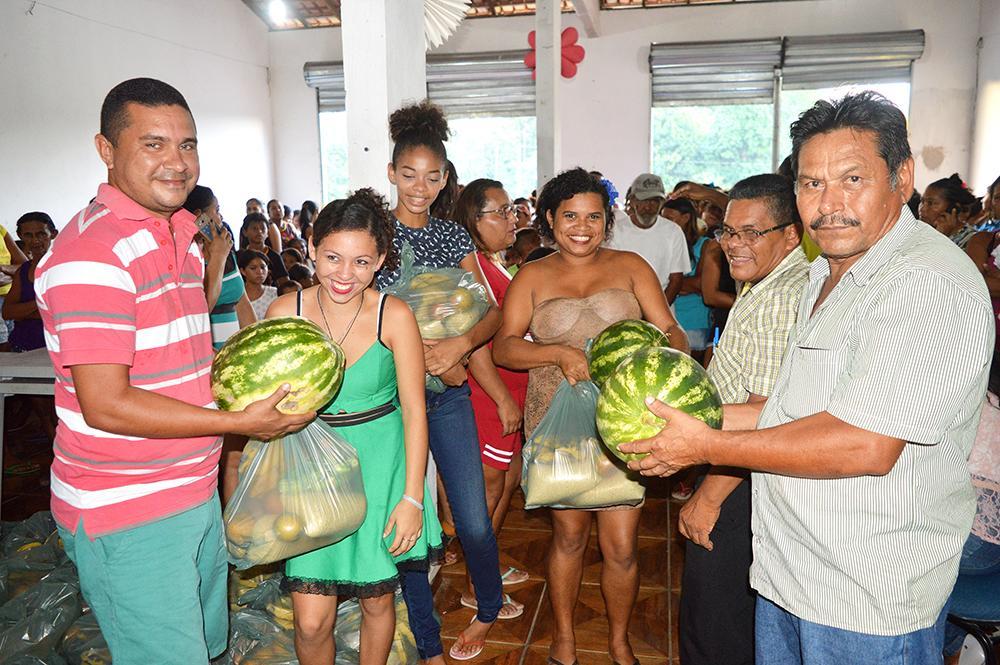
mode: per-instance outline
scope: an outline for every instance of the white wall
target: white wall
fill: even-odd
[[[649,167],[650,84],[647,56],[651,41],[688,41],[920,29],[926,30],[925,55],[914,65],[910,116],[912,148],[917,157],[918,184],[969,169],[977,70],[975,45],[979,36],[980,0],[807,0],[799,2],[678,7],[660,9],[601,11],[601,37],[580,40],[588,52],[574,80],[563,79],[560,88],[563,120],[561,167],[580,165],[601,170],[624,189],[633,177]],[[339,28],[269,35],[272,69],[272,90],[283,92],[273,107],[279,192],[292,191],[297,199],[320,196],[315,97],[303,83],[301,67],[308,60],[340,60]],[[468,52],[527,48],[526,35],[534,26],[534,17],[466,20],[438,52]],[[585,34],[575,15],[563,14],[564,26],[574,25]]]
[[[985,193],[985,189],[1000,176],[1000,0],[983,0],[982,4],[980,25],[982,44],[979,56],[979,74],[973,152],[972,174],[970,184],[978,194]]]
[[[29,0],[1,0],[0,5],[0,159],[0,222],[11,229],[19,214],[35,209],[49,212],[60,227],[93,196],[107,174],[92,145],[99,126],[100,107],[106,93],[120,81],[139,76],[158,78],[176,86],[188,100],[197,124],[202,171],[201,182],[215,189],[230,223],[242,219],[245,199],[252,194],[266,198],[274,188],[272,173],[271,103],[267,79],[267,29],[239,0],[51,0],[33,5]]]

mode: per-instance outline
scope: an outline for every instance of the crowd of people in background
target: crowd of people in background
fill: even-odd
[[[388,120],[393,143],[388,186],[382,182],[321,207],[309,199],[293,210],[279,200],[250,197],[238,229],[223,220],[215,193],[200,183],[181,134],[161,167],[184,181],[183,197],[130,183],[111,159],[135,130],[169,112],[191,124],[184,97],[165,84],[139,78],[116,87],[104,104],[99,152],[109,167],[109,183],[62,235],[45,212],[26,212],[10,232],[0,227],[1,349],[24,352],[49,345],[60,374],[73,372],[56,394],[62,422],[58,434],[52,399],[34,398],[31,403],[64,458],[53,472],[54,512],[65,542],[75,547],[84,587],[115,656],[186,653],[205,661],[225,645],[223,607],[201,595],[167,593],[139,602],[133,619],[111,628],[113,607],[135,594],[98,585],[101,575],[122,576],[127,564],[83,553],[87,540],[117,537],[123,530],[158,529],[143,552],[147,568],[189,546],[182,538],[154,553],[172,535],[178,512],[208,506],[198,535],[217,529],[219,503],[212,503],[213,466],[221,455],[221,502],[234,493],[240,449],[250,436],[267,436],[302,426],[263,402],[242,422],[223,422],[199,411],[210,401],[201,379],[185,374],[195,396],[160,390],[155,404],[133,395],[134,414],[127,418],[99,409],[87,387],[110,381],[110,390],[131,396],[129,374],[107,369],[132,364],[134,338],[93,332],[89,313],[69,328],[50,318],[70,306],[74,287],[58,266],[72,260],[115,265],[86,279],[133,273],[147,256],[123,264],[101,247],[128,231],[125,221],[165,218],[195,244],[204,302],[179,299],[179,311],[207,315],[210,327],[184,335],[216,350],[238,329],[271,316],[298,315],[311,319],[344,345],[349,365],[342,394],[321,416],[335,428],[337,414],[395,402],[393,411],[347,437],[363,457],[386,455],[394,462],[370,482],[369,526],[342,542],[287,562],[300,663],[331,663],[337,599],[360,597],[362,662],[385,662],[392,633],[391,593],[401,587],[420,658],[428,664],[445,662],[427,571],[430,564],[464,556],[469,577],[460,602],[476,612],[448,653],[456,661],[478,657],[493,622],[518,618],[526,609],[503,590],[528,580],[528,572],[499,565],[497,539],[521,475],[521,445],[542,419],[560,382],[588,380],[585,343],[613,321],[643,318],[669,334],[672,345],[704,364],[728,404],[761,414],[776,426],[824,410],[790,402],[779,415],[769,397],[801,384],[782,364],[789,335],[806,335],[804,322],[842,304],[844,294],[825,286],[814,311],[799,306],[819,294],[816,256],[837,256],[828,225],[867,232],[869,209],[858,203],[855,218],[842,210],[873,182],[888,182],[881,194],[889,209],[913,177],[908,147],[889,145],[884,129],[902,115],[875,94],[844,101],[885,119],[883,125],[825,118],[820,103],[793,128],[795,151],[776,174],[750,174],[728,190],[687,180],[667,186],[657,174],[638,173],[623,195],[599,171],[565,170],[527,197],[482,174],[460,174],[447,156],[448,119],[430,102],[401,108]],[[769,484],[743,467],[791,476],[896,478],[891,465],[836,472],[833,458],[814,458],[810,467],[781,461],[762,467],[718,457],[670,467],[687,545],[680,614],[681,663],[745,664],[801,661],[773,658],[794,630],[820,647],[844,633],[805,636],[808,622],[883,636],[943,629],[934,600],[947,576],[919,599],[928,606],[899,617],[872,600],[870,630],[860,630],[838,603],[852,594],[837,587],[825,604],[803,600],[761,571],[775,561],[752,562],[757,532],[795,539],[795,527],[757,510],[755,496]],[[637,663],[627,631],[639,584],[636,554],[640,507],[614,506],[598,510],[553,510],[547,578],[554,625],[549,663],[560,665],[577,662],[573,618],[592,521],[596,520],[609,629],[608,652],[615,663]],[[992,336],[1000,314],[1000,178],[978,197],[956,174],[929,184],[895,207],[890,222],[861,252],[906,231],[940,252],[940,242],[907,224],[918,219],[957,247],[945,257],[967,256],[954,285],[977,272],[992,304]],[[942,416],[964,414],[962,440],[952,446],[950,424],[912,420],[892,428],[874,416],[857,419],[894,440],[937,444],[954,468],[962,467],[973,437],[983,463],[974,479],[980,506],[961,564],[1000,566],[1000,457],[992,430],[973,436],[981,396],[962,386]],[[491,309],[469,333],[445,340],[421,340],[412,315],[399,300],[381,295],[400,275],[396,259],[406,243],[420,266],[468,270],[490,293]],[[77,456],[90,442],[127,437],[173,442],[140,462],[166,472],[166,458],[187,455],[210,481],[166,497],[163,510],[134,507],[127,476],[93,478]],[[116,281],[105,321],[129,319],[133,331],[163,318],[129,302],[137,296]],[[144,640],[143,608],[153,604],[158,622],[196,610],[204,619],[183,638],[154,633]],[[813,331],[788,364],[815,362],[813,380],[835,366],[812,358],[845,333],[831,325],[830,331]],[[816,142],[856,128],[873,143],[823,146],[846,163],[844,173],[825,173]],[[117,487],[122,497],[93,511],[80,490]],[[225,574],[224,555],[197,556],[203,579]],[[816,569],[848,575],[855,562],[817,554]],[[990,369],[970,350],[967,383],[976,384]],[[920,248],[907,245],[911,263],[944,270]],[[422,486],[428,453],[439,471],[439,488]],[[363,576],[344,560],[361,555],[374,563]],[[444,382],[443,393],[423,390],[424,371]],[[958,297],[944,285],[928,282],[928,292],[941,299]],[[857,355],[879,364],[879,355],[860,337]],[[958,554],[950,542],[937,544],[939,564]],[[967,309],[953,314],[963,321],[979,316],[973,292]],[[802,497],[812,486],[786,482],[780,491]],[[997,389],[991,380],[984,412],[997,411]],[[401,534],[391,546],[381,538],[387,521]],[[945,652],[956,654],[962,635],[949,632]],[[397,203],[392,208],[375,191],[392,187]],[[806,192],[815,202],[815,219],[803,214]],[[146,371],[164,371],[160,361],[142,357]],[[440,491],[440,524],[428,493]],[[150,408],[176,422],[148,422]],[[865,406],[844,401],[843,419]],[[891,518],[858,529],[899,526]],[[87,348],[102,348],[96,359],[78,356]],[[868,560],[876,574],[889,574],[883,563]],[[862,286],[872,275],[858,270],[853,279]],[[375,436],[393,444],[369,451]],[[188,354],[193,367],[212,356]],[[838,549],[834,541],[818,539],[816,547]],[[749,419],[736,409],[726,423]],[[910,572],[923,570],[916,554]]]

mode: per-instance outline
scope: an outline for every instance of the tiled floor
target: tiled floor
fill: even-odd
[[[666,483],[654,486],[642,510],[639,538],[640,588],[629,631],[632,647],[642,665],[677,663],[676,644],[676,620],[683,549],[675,540],[678,503],[669,501]],[[518,493],[500,537],[500,556],[502,567],[509,565],[528,571],[531,576],[529,582],[506,589],[512,597],[525,605],[526,612],[518,619],[498,622],[491,631],[484,654],[473,662],[485,665],[544,665],[551,637],[551,611],[544,577],[545,559],[550,540],[550,522],[546,509],[525,511]],[[601,559],[596,543],[595,526],[585,557],[584,580],[575,614],[579,665],[610,665],[607,644],[608,627],[599,582]],[[473,616],[473,611],[460,605],[460,596],[465,584],[465,566],[460,562],[443,569],[435,583],[436,605],[442,616],[442,631],[447,649]]]
[[[676,533],[678,503],[669,501],[669,484],[660,481],[651,487],[642,512],[639,535],[640,590],[630,626],[630,642],[642,665],[676,665],[676,621],[683,550]],[[506,590],[527,608],[519,619],[498,622],[490,633],[486,651],[474,661],[478,665],[544,665],[551,636],[551,612],[544,579],[545,559],[550,540],[550,522],[547,509],[524,511],[522,496],[518,493],[500,536],[500,562],[530,572],[529,581]],[[5,433],[4,469],[23,467],[26,462],[39,468],[22,476],[4,473],[2,491],[2,520],[17,521],[49,507],[48,468],[52,458],[51,443],[44,439],[32,417],[26,423]],[[607,622],[599,585],[601,562],[594,527],[585,557],[584,581],[575,615],[579,665],[611,665],[607,649]],[[460,605],[460,595],[466,579],[463,561],[443,569],[435,582],[436,606],[442,617],[446,650],[473,617],[473,610]],[[8,399],[7,424],[14,427],[24,420],[20,405]]]

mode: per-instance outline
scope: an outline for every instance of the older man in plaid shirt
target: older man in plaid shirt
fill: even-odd
[[[730,264],[733,277],[742,283],[725,331],[718,344],[708,370],[725,403],[734,404],[762,401],[770,395],[778,374],[789,331],[795,321],[801,293],[808,277],[809,263],[800,245],[802,228],[796,208],[793,182],[783,177],[764,173],[742,180],[733,187],[723,225],[715,234]],[[755,661],[753,636],[755,595],[748,585],[751,550],[749,477],[740,470],[713,467],[695,494],[680,512],[679,529],[691,542],[686,549],[680,610],[680,650],[682,662],[721,665],[750,665]]]

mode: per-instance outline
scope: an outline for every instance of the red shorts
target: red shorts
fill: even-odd
[[[503,436],[503,427],[497,413],[497,405],[490,396],[484,391],[470,373],[469,380],[471,400],[476,420],[482,464],[504,471],[508,470],[514,455],[520,454],[524,434],[519,430],[507,436]],[[528,372],[516,372],[498,368],[501,378],[523,412],[527,387]]]

